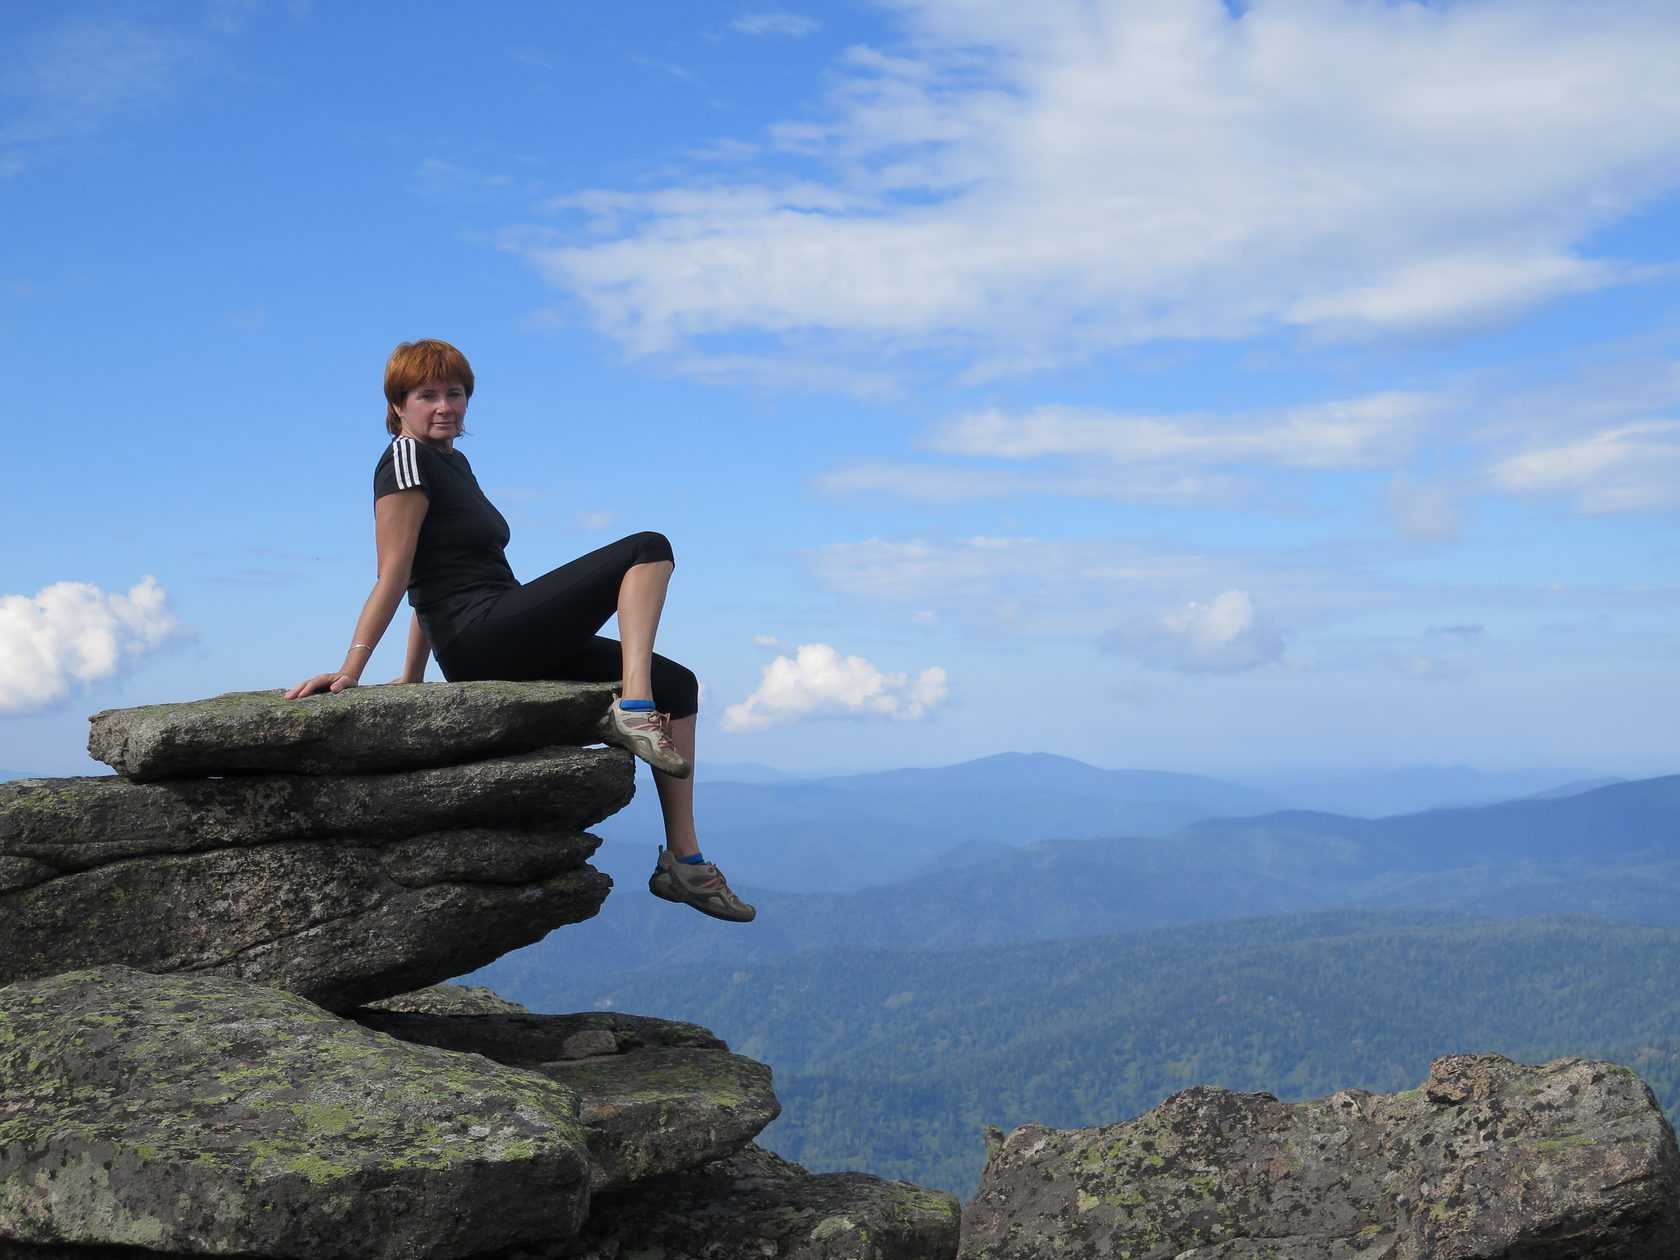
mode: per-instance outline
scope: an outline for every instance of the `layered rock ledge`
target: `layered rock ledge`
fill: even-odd
[[[113,962],[153,972],[213,972],[297,992],[328,1008],[341,1009],[457,976],[597,912],[611,881],[586,864],[599,841],[585,829],[622,808],[633,792],[633,761],[624,750],[539,744],[568,734],[585,742],[611,691],[602,685],[473,683],[368,688],[291,702],[270,691],[97,715],[92,747],[148,782],[118,776],[0,783],[0,984]]]
[[[288,701],[280,691],[232,693],[206,700],[102,711],[91,718],[89,754],[136,781],[215,775],[285,772],[309,774],[363,773],[447,765],[509,755],[555,745],[586,745],[599,741],[595,726],[614,693],[614,685],[605,683],[484,681],[360,687]]]

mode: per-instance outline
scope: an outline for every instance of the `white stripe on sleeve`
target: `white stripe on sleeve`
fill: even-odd
[[[417,454],[414,439],[406,437],[398,437],[393,444],[394,464],[397,486],[399,490],[417,487],[421,484],[418,472]]]

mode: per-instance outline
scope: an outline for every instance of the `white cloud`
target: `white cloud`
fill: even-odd
[[[851,49],[836,78],[826,121],[773,127],[771,144],[806,163],[826,163],[831,177],[792,185],[778,179],[594,196],[614,203],[605,241],[524,242],[522,253],[634,353],[685,353],[692,368],[718,335],[772,333],[848,361],[920,348],[967,358],[975,376],[1031,370],[1153,338],[1234,338],[1281,327],[1355,336],[1458,332],[1508,319],[1549,298],[1634,278],[1579,251],[1590,232],[1674,187],[1680,154],[1680,8],[1647,0],[1494,0],[1429,6],[1341,0],[1254,0],[1238,18],[1218,0],[1038,0],[899,0],[907,37],[895,50]]]
[[[1571,498],[1579,511],[1590,514],[1634,514],[1680,510],[1680,421],[1656,420],[1623,425],[1597,432],[1578,440],[1531,450],[1503,459],[1492,468],[1491,477],[1497,486],[1513,493]]]
[[[744,701],[725,709],[723,729],[740,732],[762,730],[778,723],[825,716],[874,717],[917,721],[946,698],[948,683],[947,671],[939,667],[924,668],[912,679],[905,673],[883,673],[859,655],[844,656],[827,644],[801,644],[792,656],[781,655],[764,667],[761,683]]]
[[[581,510],[574,513],[574,519],[579,529],[588,532],[597,532],[607,528],[621,519],[621,512],[611,509],[601,509],[599,510]]]
[[[1154,616],[1138,617],[1108,632],[1100,644],[1108,652],[1141,656],[1188,673],[1236,673],[1281,661],[1285,655],[1284,640],[1246,591],[1228,589],[1208,603],[1193,602]]]
[[[19,715],[43,711],[72,693],[131,670],[164,645],[192,634],[167,608],[167,595],[149,575],[125,594],[105,592],[88,583],[60,582],[31,596],[0,595],[0,714]]]
[[[820,23],[808,16],[784,11],[766,11],[747,14],[732,23],[733,29],[741,33],[756,36],[782,36],[800,38],[819,30]]]
[[[202,42],[121,18],[65,22],[10,50],[0,77],[0,100],[11,104],[1,112],[10,119],[0,126],[0,147],[16,146],[10,156],[0,152],[0,165],[22,168],[22,154],[35,146],[57,143],[94,133],[111,122],[152,107],[178,93],[208,60]]]
[[[956,454],[1022,459],[1046,456],[1099,457],[1121,465],[1158,463],[1204,465],[1259,463],[1317,469],[1363,468],[1387,465],[1407,452],[1439,402],[1427,395],[1391,392],[1357,400],[1301,406],[1273,413],[1155,417],[1125,415],[1066,406],[1042,406],[1014,416],[994,409],[973,413],[949,422],[934,432],[930,443],[937,449]]]

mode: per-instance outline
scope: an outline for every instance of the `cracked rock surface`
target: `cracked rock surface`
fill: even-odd
[[[300,1260],[451,1260],[486,1247],[573,1233],[588,1208],[589,1157],[576,1094],[546,1077],[469,1055],[406,1043],[334,1016],[291,994],[221,978],[148,975],[119,967],[0,988],[0,1235],[50,1255],[71,1244],[182,1254],[253,1255]]]
[[[1030,1124],[1013,1132],[987,1164],[979,1191],[964,1211],[962,1256],[969,1260],[1124,1257],[1134,1260],[1587,1260],[1660,1260],[1680,1254],[1680,1159],[1673,1132],[1647,1086],[1630,1069],[1571,1058],[1531,1068],[1485,1053],[1437,1058],[1423,1088],[1384,1097],[1350,1089],[1316,1101],[1286,1105],[1269,1096],[1198,1086],[1123,1124],[1062,1132]]]

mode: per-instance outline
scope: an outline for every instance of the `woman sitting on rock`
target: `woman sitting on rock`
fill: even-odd
[[[667,835],[648,885],[654,894],[730,921],[750,921],[755,909],[735,896],[721,872],[701,856],[691,809],[698,685],[691,670],[652,651],[674,559],[668,539],[650,531],[626,537],[521,585],[505,560],[509,526],[483,493],[465,456],[455,449],[475,380],[465,356],[446,342],[427,340],[397,346],[385,369],[386,426],[393,439],[376,468],[374,484],[378,574],[340,672],[317,675],[287,691],[287,699],[355,686],[405,592],[415,611],[401,683],[420,682],[431,652],[447,679],[621,681],[621,691],[599,723],[602,740],[625,747],[652,766]],[[595,633],[616,613],[621,643]]]

